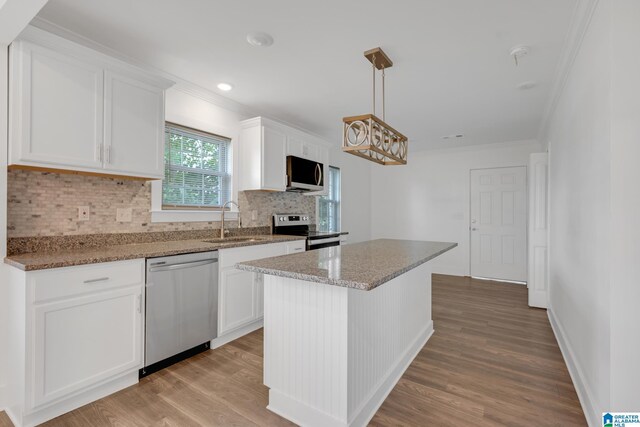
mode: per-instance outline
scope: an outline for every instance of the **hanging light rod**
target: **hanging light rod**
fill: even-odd
[[[394,62],[378,47],[364,52],[364,56],[372,63],[373,102],[372,107],[372,114],[353,116],[343,118],[343,137],[342,150],[349,153],[383,165],[404,165],[407,161],[408,140],[405,136],[390,126],[385,121],[385,69],[392,67]],[[376,110],[376,70],[381,71],[382,77],[382,120],[375,115]]]

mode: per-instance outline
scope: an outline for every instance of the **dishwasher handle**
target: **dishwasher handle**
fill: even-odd
[[[149,268],[149,272],[168,271],[201,266],[209,264],[218,263],[217,257],[212,259],[200,260],[181,263],[158,266]]]

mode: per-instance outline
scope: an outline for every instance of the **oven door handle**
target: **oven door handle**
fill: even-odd
[[[310,246],[314,246],[323,244],[336,242],[340,242],[340,238],[338,235],[338,237],[319,239],[308,240],[308,245]]]

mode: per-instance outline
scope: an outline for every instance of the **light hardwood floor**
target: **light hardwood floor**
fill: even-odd
[[[527,308],[526,287],[451,276],[433,275],[433,313],[435,332],[383,404],[371,422],[371,426],[585,426],[586,422],[577,397],[544,310]],[[136,385],[48,422],[46,426],[246,426],[251,425],[284,426],[290,423],[267,410],[267,389],[262,383],[262,329],[217,349],[203,353],[143,379]],[[4,413],[0,413],[0,427],[11,425]]]

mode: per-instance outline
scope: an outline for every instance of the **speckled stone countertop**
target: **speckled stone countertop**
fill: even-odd
[[[363,290],[371,290],[457,246],[457,243],[444,242],[381,239],[360,243],[331,247],[300,253],[240,263],[236,265],[237,269],[314,282]]]
[[[301,240],[300,236],[268,235],[259,235],[246,237],[228,237],[223,240],[210,238],[206,239],[190,240],[163,241],[147,243],[139,243],[107,246],[81,249],[26,253],[14,255],[5,258],[5,263],[25,271],[39,270],[105,262],[183,254],[201,252],[245,246]]]

